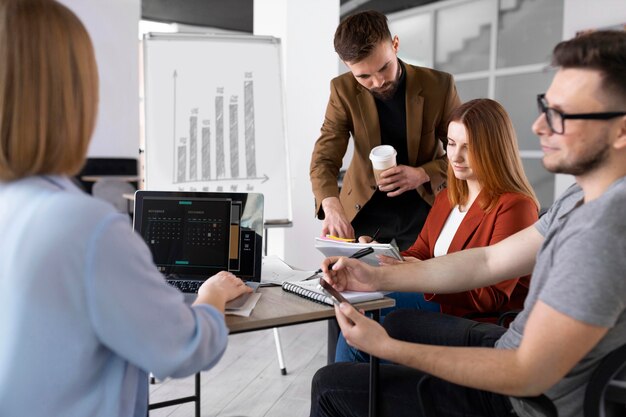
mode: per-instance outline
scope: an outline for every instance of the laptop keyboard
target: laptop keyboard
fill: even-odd
[[[197,294],[199,288],[203,283],[205,281],[195,280],[190,280],[180,279],[180,277],[176,275],[169,275],[166,279],[167,283],[184,293],[193,293]],[[242,307],[248,299],[252,293],[246,293],[226,303],[225,310],[236,310]],[[257,282],[248,282],[250,281],[244,283],[251,288],[252,288],[254,293],[261,284]]]
[[[195,280],[170,279],[169,279],[167,279],[167,283],[185,293],[197,293],[200,286],[202,285],[203,281]]]

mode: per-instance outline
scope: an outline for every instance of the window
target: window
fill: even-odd
[[[518,136],[520,151],[527,175],[536,192],[542,207],[548,207],[553,203],[555,176],[544,169],[541,163],[542,153],[537,139],[530,128],[537,115],[535,102],[537,94],[546,91],[554,74],[549,64],[552,49],[560,41],[563,27],[563,0],[448,0],[390,15],[390,30],[400,38],[399,57],[409,63],[425,66],[453,73],[461,100],[466,101],[476,98],[489,97],[499,101],[509,112]]]

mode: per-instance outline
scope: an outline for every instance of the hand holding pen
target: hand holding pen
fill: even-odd
[[[358,243],[363,243],[367,244],[370,243],[374,243],[378,237],[380,232],[380,228],[378,228],[374,233],[372,236],[363,235],[358,237]]]
[[[333,285],[333,287],[339,291],[349,290],[358,291],[376,291],[379,283],[375,276],[381,272],[381,268],[375,267],[365,262],[354,262],[350,261],[345,257],[330,257],[323,261],[324,270],[329,272],[328,277],[321,277],[320,280],[326,280]],[[372,247],[367,247],[350,256],[350,259],[361,258],[375,252]]]

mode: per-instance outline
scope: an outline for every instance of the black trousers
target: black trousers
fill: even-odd
[[[423,397],[431,401],[436,414],[423,417],[502,417],[515,416],[510,401],[507,396],[464,387],[433,377],[428,376],[414,369],[394,364],[380,364],[378,401],[379,405],[378,415],[383,417],[424,416],[418,410],[422,408],[418,401],[417,388],[422,378],[426,377],[421,386]],[[455,346],[475,346],[492,347],[506,329],[490,323],[482,323],[434,312],[415,310],[397,310],[386,317],[384,326],[389,334],[396,339],[425,344]],[[369,375],[369,364],[359,363],[336,363],[322,368],[315,374],[312,384],[311,417],[336,417],[359,416],[364,417],[368,415]]]

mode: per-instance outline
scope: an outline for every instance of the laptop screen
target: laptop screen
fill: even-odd
[[[178,275],[188,279],[204,280],[222,270],[227,270],[246,281],[260,282],[261,274],[263,227],[263,195],[258,193],[185,192],[169,191],[137,191],[135,195],[135,207],[134,228],[144,239],[151,251],[154,263],[161,272],[167,275]]]

